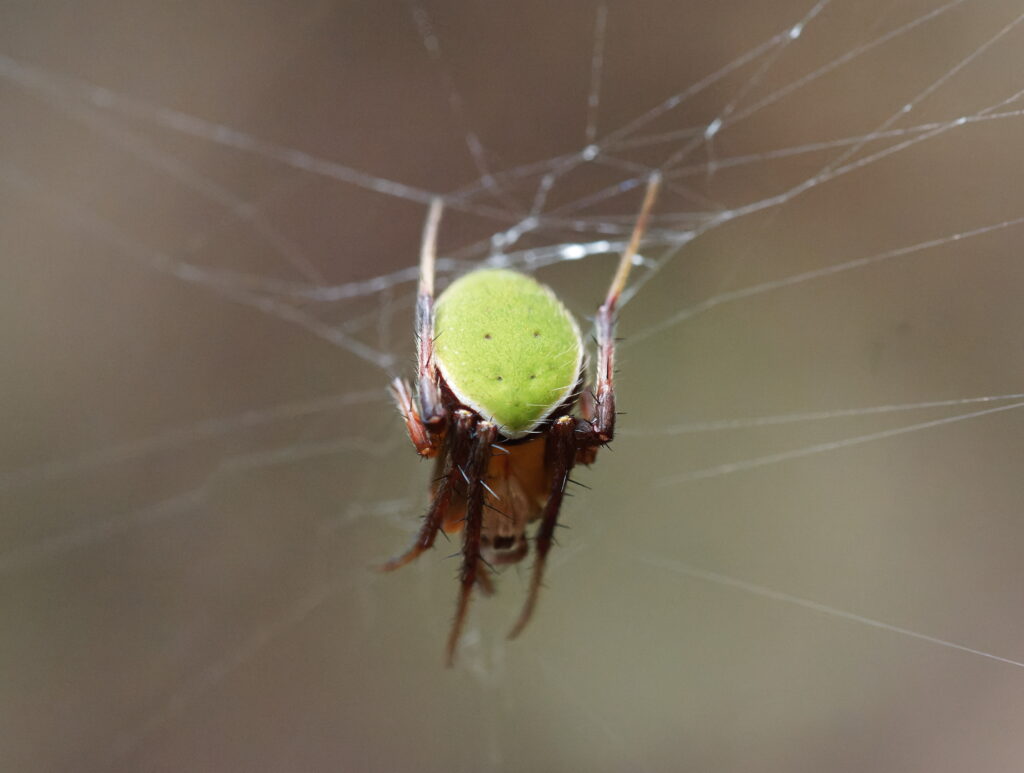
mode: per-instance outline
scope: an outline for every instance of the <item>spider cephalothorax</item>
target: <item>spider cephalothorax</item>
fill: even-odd
[[[598,447],[612,441],[615,421],[614,367],[614,315],[656,194],[659,176],[650,179],[640,216],[596,320],[597,370],[593,389],[586,385],[584,344],[575,320],[550,290],[524,274],[496,269],[474,271],[451,284],[435,303],[434,292],[435,245],[442,203],[433,201],[424,231],[416,321],[418,341],[418,380],[415,398],[407,381],[396,379],[391,388],[413,444],[422,456],[436,459],[437,471],[425,520],[412,547],[383,566],[387,571],[405,565],[433,545],[439,531],[463,533],[461,589],[447,648],[448,664],[452,662],[474,586],[489,594],[494,566],[521,561],[529,552],[527,525],[540,520],[534,536],[536,554],[526,603],[509,636],[516,637],[530,619],[538,594],[570,471],[576,463],[592,464]]]

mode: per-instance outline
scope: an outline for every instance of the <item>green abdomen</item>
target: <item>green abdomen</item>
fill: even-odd
[[[439,298],[435,310],[435,357],[442,376],[459,401],[495,423],[503,434],[511,438],[524,437],[569,397],[578,379],[582,365],[583,349],[577,324],[552,291],[530,277],[513,271],[486,268],[466,275],[451,284]]]

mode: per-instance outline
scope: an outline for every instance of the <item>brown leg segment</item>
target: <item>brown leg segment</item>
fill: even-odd
[[[473,418],[471,412],[460,410],[455,413],[452,427],[447,436],[443,451],[444,466],[442,476],[433,495],[431,505],[419,533],[411,546],[402,554],[393,558],[379,568],[383,571],[392,571],[407,564],[432,547],[448,510],[456,483],[462,476],[461,468],[466,464],[469,454]]]
[[[581,421],[576,430],[579,447],[576,456],[576,464],[592,465],[596,460],[598,443],[586,443],[583,436],[588,429],[592,429],[596,416],[596,405],[594,395],[589,385],[585,385],[579,397],[578,408]]]
[[[419,413],[414,404],[410,387],[406,380],[399,378],[395,378],[390,385],[390,391],[404,421],[411,441],[420,455],[426,458],[431,458],[437,455],[440,445],[440,440],[437,435],[431,433],[422,421]]]
[[[527,599],[517,621],[507,636],[511,639],[519,635],[529,621],[535,608],[543,578],[547,555],[550,549],[569,474],[575,462],[577,450],[576,431],[577,420],[570,416],[565,416],[558,419],[549,431],[547,454],[552,473],[551,487],[536,536],[536,554]]]
[[[497,434],[496,425],[482,420],[477,425],[467,468],[465,472],[468,482],[466,501],[466,521],[464,529],[463,560],[460,575],[461,586],[455,614],[446,649],[446,664],[450,667],[454,662],[455,651],[462,631],[472,592],[481,568],[480,552],[485,488],[483,484],[491,454],[491,445]]]

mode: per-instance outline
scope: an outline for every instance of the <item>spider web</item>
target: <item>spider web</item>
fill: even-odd
[[[1020,300],[1022,23],[1019,6],[1001,1],[684,3],[415,4],[368,7],[196,5],[189,8],[12,5],[0,36],[0,220],[7,336],[1,481],[5,769],[148,770],[999,770],[1020,759],[1024,633],[1020,619],[1022,365]],[[393,375],[411,373],[415,259],[426,202],[444,193],[438,283],[479,265],[511,266],[547,281],[582,319],[595,311],[635,217],[646,176],[658,167],[666,180],[620,316],[619,436],[575,489],[536,619],[515,645],[503,641],[526,587],[522,568],[504,571],[496,598],[476,601],[455,671],[441,668],[441,650],[453,607],[456,543],[386,577],[368,567],[403,547],[416,527],[430,470],[417,462],[383,387]]]

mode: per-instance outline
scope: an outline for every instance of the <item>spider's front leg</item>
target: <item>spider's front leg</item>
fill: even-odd
[[[437,434],[443,430],[446,413],[442,400],[436,364],[434,358],[434,295],[437,234],[444,202],[439,198],[433,198],[424,228],[421,247],[419,281],[416,311],[416,332],[418,343],[417,353],[419,418],[430,434]]]
[[[408,381],[398,378],[391,382],[391,393],[418,453],[422,457],[435,457],[441,442],[447,413],[444,408],[434,355],[434,264],[437,254],[437,227],[440,223],[443,205],[440,199],[434,199],[430,204],[426,222],[423,227],[423,241],[420,247],[420,284],[416,299],[416,400]]]
[[[592,411],[593,417],[590,421],[591,431],[581,438],[583,444],[593,447],[606,444],[613,439],[615,424],[614,360],[615,356],[615,315],[618,303],[625,287],[632,264],[644,235],[661,180],[660,174],[656,172],[649,178],[642,207],[626,250],[622,254],[619,265],[604,302],[599,309],[595,322],[598,350],[597,379],[593,406],[583,406],[584,412]]]
[[[434,354],[434,286],[437,236],[443,205],[441,198],[434,198],[431,203],[422,235],[415,329],[417,340],[417,389],[415,402],[408,382],[400,378],[393,379],[390,390],[405,422],[411,441],[420,455],[428,458],[436,455],[444,432],[447,413],[443,404]]]

